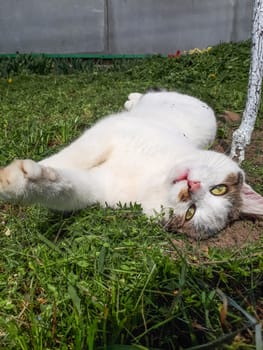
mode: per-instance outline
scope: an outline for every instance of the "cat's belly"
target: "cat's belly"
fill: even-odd
[[[92,176],[94,180],[94,185],[97,190],[96,194],[97,200],[102,206],[106,204],[113,207],[120,203],[123,204],[140,203],[142,206],[145,213],[149,214],[153,214],[154,211],[159,211],[162,206],[167,206],[168,190],[168,177],[170,169],[169,163],[160,159],[156,161],[143,159],[145,161],[130,162],[126,161],[116,164],[114,160],[106,163],[96,168],[92,169]]]

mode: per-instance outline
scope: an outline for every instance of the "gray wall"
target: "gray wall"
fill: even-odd
[[[104,0],[0,0],[0,53],[12,53],[17,51],[25,53],[64,53],[87,52],[102,52],[104,49],[105,25],[105,19]]]
[[[202,48],[224,42],[245,40],[250,37],[251,23],[252,1],[246,0],[0,0],[0,53],[14,53],[18,51],[22,53],[92,53],[117,54],[174,53],[177,49],[184,50],[197,47]]]

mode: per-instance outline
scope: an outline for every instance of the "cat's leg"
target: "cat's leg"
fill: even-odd
[[[96,201],[96,184],[93,184],[92,179],[89,175],[88,171],[84,171],[76,169],[54,169],[49,167],[43,166],[38,163],[31,160],[15,160],[8,166],[0,169],[0,199],[10,202],[16,202],[28,204],[37,203],[49,208],[66,211],[80,209]]]
[[[135,92],[134,93],[130,93],[128,96],[128,100],[125,102],[124,107],[127,111],[129,111],[133,109],[138,103],[143,95],[143,94]]]
[[[150,92],[143,95],[136,101],[135,108],[132,106],[131,112],[134,116],[149,120],[150,121],[160,121],[172,131],[173,129],[179,131],[191,141],[199,148],[206,148],[212,144],[216,135],[217,124],[214,112],[207,104],[200,100],[191,96],[186,95],[175,92],[161,91],[163,92]]]
[[[76,140],[56,154],[55,154],[38,162],[42,165],[55,168],[75,168],[88,170],[102,164],[109,159],[110,156],[113,149],[113,142],[112,142],[114,131],[114,124],[107,123],[107,120],[103,120],[86,131]]]

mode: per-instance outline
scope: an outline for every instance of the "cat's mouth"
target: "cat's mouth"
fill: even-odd
[[[201,182],[197,180],[191,180],[189,177],[189,170],[186,170],[186,171],[182,173],[183,174],[173,180],[173,184],[176,184],[182,182],[180,181],[185,181],[187,185],[188,189],[188,190],[190,193],[194,193],[200,189],[201,187]]]

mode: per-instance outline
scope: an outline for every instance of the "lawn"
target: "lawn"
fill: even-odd
[[[138,203],[115,210],[94,206],[73,214],[61,214],[36,206],[29,207],[0,203],[0,348],[29,350],[66,349],[82,350],[103,349],[121,350],[150,349],[259,349],[260,327],[255,325],[263,319],[263,245],[262,224],[250,222],[246,227],[257,232],[257,238],[240,245],[225,246],[188,242],[185,237],[166,232],[155,219],[149,220],[142,213]],[[133,91],[142,92],[157,86],[190,94],[202,99],[212,106],[218,115],[220,124],[218,135],[220,142],[230,144],[229,134],[237,126],[223,121],[221,115],[227,110],[241,113],[245,106],[251,48],[247,43],[220,45],[205,53],[166,58],[157,56],[143,59],[95,61],[22,56],[0,59],[0,165],[4,166],[15,158],[30,158],[38,160],[59,150],[102,116],[121,110],[128,94]],[[243,165],[251,184],[263,195],[262,147],[263,143],[262,112],[261,108],[255,130],[257,138]]]

